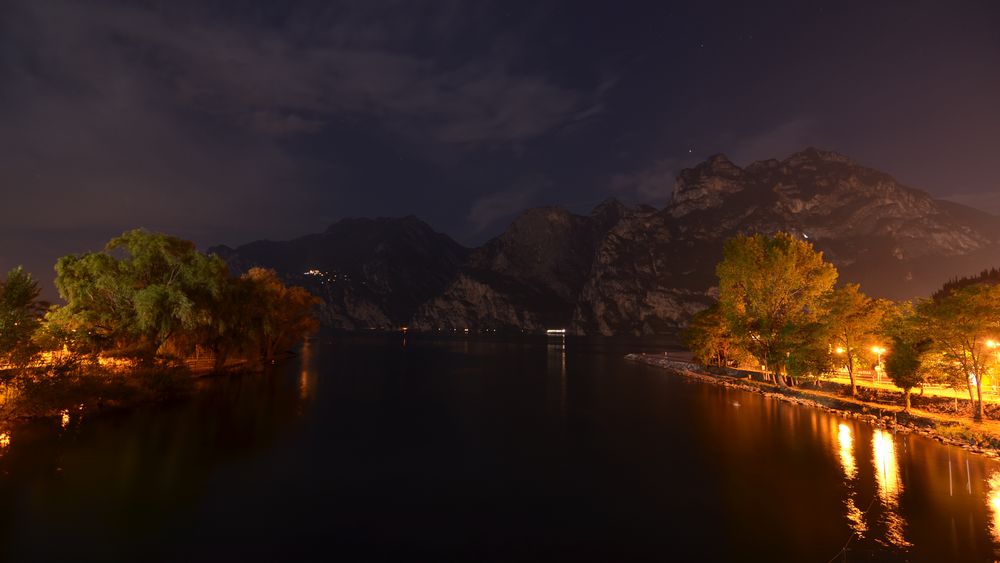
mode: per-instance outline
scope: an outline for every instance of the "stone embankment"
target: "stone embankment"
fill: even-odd
[[[770,383],[752,380],[755,373],[741,370],[712,368],[711,372],[699,364],[651,354],[628,354],[625,359],[660,367],[672,373],[696,380],[754,393],[786,402],[820,409],[835,414],[864,421],[876,426],[897,432],[916,433],[946,444],[994,458],[1000,457],[1000,435],[995,428],[954,415],[945,415],[939,412],[925,412],[912,408],[910,413],[901,412],[898,402],[900,394],[896,394],[897,402],[893,404],[880,404],[840,395],[836,392],[816,389],[794,388],[782,388]]]

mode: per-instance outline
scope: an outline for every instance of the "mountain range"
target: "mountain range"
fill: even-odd
[[[716,290],[714,273],[725,239],[741,233],[788,231],[811,241],[840,271],[842,281],[858,282],[870,295],[898,299],[929,295],[954,276],[973,274],[1000,263],[1000,218],[902,185],[889,175],[860,165],[839,153],[809,148],[781,160],[763,160],[741,168],[720,154],[678,174],[670,203],[661,209],[643,205],[632,207],[610,198],[584,216],[556,207],[532,208],[518,216],[506,231],[478,248],[468,249],[414,217],[342,220],[323,232],[281,242],[257,241],[234,249],[222,246],[209,249],[226,259],[236,272],[258,265],[274,269],[288,281],[305,286],[322,298],[321,318],[327,326],[343,329],[410,327],[417,330],[532,331],[561,327],[579,334],[652,334],[672,332],[689,316],[712,301]]]

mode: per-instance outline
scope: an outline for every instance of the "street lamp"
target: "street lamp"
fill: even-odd
[[[845,352],[845,348],[839,346],[835,348],[834,352],[838,355],[843,355]],[[843,371],[847,371],[847,367],[846,363],[847,359],[843,359],[844,363],[839,367]]]
[[[881,347],[877,346],[872,346],[871,351],[877,355],[877,360],[875,368],[875,372],[877,377],[880,383],[881,376],[880,372],[881,356],[885,351],[885,349]]]

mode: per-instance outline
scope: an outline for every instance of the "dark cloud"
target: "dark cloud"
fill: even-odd
[[[522,206],[563,203],[578,212],[612,194],[630,201],[663,204],[669,196],[676,171],[718,151],[741,163],[786,155],[806,144],[835,149],[938,195],[987,205],[996,186],[1000,85],[1000,11],[995,3],[924,3],[902,10],[892,3],[847,2],[825,5],[787,1],[768,3],[647,2],[622,5],[561,0],[521,1],[406,0],[262,2],[123,0],[0,0],[0,269],[22,262],[46,278],[57,255],[92,248],[123,229],[144,226],[192,238],[203,246],[311,233],[344,216],[418,215],[469,245],[497,233]]]
[[[501,221],[509,220],[532,204],[537,196],[542,193],[551,183],[548,179],[540,177],[535,177],[519,180],[510,188],[483,196],[474,201],[468,215],[468,220],[476,233],[482,232],[492,227],[496,227]]]
[[[670,199],[677,174],[685,165],[681,160],[673,158],[655,160],[649,167],[634,172],[614,174],[610,180],[610,189],[618,196],[630,200],[637,200],[654,205],[665,205]],[[693,165],[693,159],[689,159],[689,163]]]
[[[366,181],[349,156],[328,138],[372,138],[386,154],[372,158],[393,163],[392,152],[409,149],[423,156],[470,151],[523,142],[600,111],[599,94],[558,84],[543,73],[518,70],[515,51],[492,48],[488,39],[456,46],[455,33],[485,16],[461,3],[303,3],[279,14],[248,14],[206,9],[194,3],[174,3],[12,1],[0,26],[0,123],[0,177],[5,201],[0,210],[0,244],[11,261],[25,254],[12,248],[44,231],[62,233],[50,251],[40,251],[46,261],[71,247],[82,231],[110,234],[139,225],[194,237],[204,244],[263,236],[290,236],[315,228],[336,215],[337,202],[353,200]]]

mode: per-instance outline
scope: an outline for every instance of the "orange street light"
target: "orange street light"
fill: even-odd
[[[834,351],[838,354],[842,354],[845,352],[844,348],[841,347],[837,347]]]
[[[876,375],[880,383],[881,375],[879,368],[881,363],[881,356],[885,351],[885,349],[879,346],[873,346],[871,350],[872,352],[877,354],[877,360],[875,368]]]

